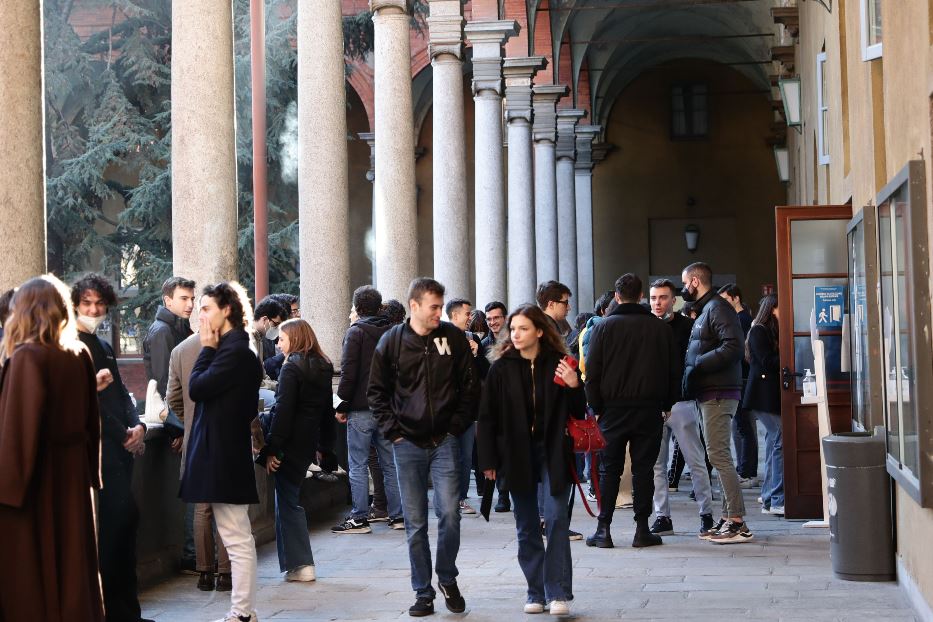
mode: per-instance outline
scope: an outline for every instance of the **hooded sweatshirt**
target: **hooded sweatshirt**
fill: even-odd
[[[360,318],[349,327],[344,339],[341,360],[342,372],[337,391],[337,395],[341,401],[337,408],[338,412],[347,413],[347,412],[369,410],[367,391],[369,384],[371,364],[376,345],[381,337],[392,325],[387,318],[379,316],[367,316]]]

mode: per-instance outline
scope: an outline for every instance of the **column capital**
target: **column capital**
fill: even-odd
[[[617,149],[617,146],[611,143],[605,142],[594,142],[592,146],[592,159],[594,165],[598,164],[604,160],[608,155],[608,154]]]
[[[595,125],[578,125],[576,128],[576,137],[575,141],[577,154],[574,168],[578,171],[591,172],[594,164],[593,159],[593,142],[601,131],[601,126]]]
[[[585,110],[575,109],[563,109],[557,111],[556,115],[557,119],[557,132],[556,155],[558,159],[565,158],[574,159],[576,155],[576,127],[579,121],[587,114]]]
[[[465,21],[462,15],[462,5],[460,0],[429,0],[430,14],[427,20],[429,31],[429,51],[432,61],[440,55],[449,54],[454,56],[461,61],[463,57],[463,28]]]
[[[517,34],[521,28],[515,20],[485,20],[468,22],[465,28],[466,37],[473,47],[473,77],[472,86],[474,97],[484,90],[493,91],[496,95],[501,97],[503,93],[502,66],[502,46],[511,37]]]
[[[369,147],[370,151],[369,160],[369,168],[366,173],[366,179],[371,182],[373,182],[375,178],[375,134],[371,132],[362,132],[358,134],[359,139],[365,141]]]
[[[547,59],[542,56],[533,56],[529,57],[509,57],[504,59],[502,64],[505,86],[506,108],[506,120],[522,119],[531,124],[533,117],[532,90],[533,78],[537,72],[547,66]]]
[[[390,10],[394,9],[403,13],[408,14],[411,12],[410,0],[370,0],[369,3],[370,12],[375,14],[383,10]]]
[[[558,101],[568,93],[568,88],[563,85],[555,85],[534,85],[533,90],[534,116],[533,135],[534,141],[548,141],[557,143],[557,128],[556,105]]]

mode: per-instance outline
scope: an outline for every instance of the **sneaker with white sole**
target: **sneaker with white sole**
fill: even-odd
[[[759,485],[758,479],[755,477],[746,478],[740,477],[739,482],[740,488],[745,489],[750,489],[758,487]]]
[[[386,511],[377,510],[371,507],[367,520],[371,523],[378,522],[388,522],[390,518]]]
[[[725,527],[726,523],[725,519],[720,519],[717,523],[710,528],[705,531],[701,531],[699,535],[699,539],[707,540],[711,539],[714,535],[718,535],[721,530]]]
[[[551,615],[569,615],[570,609],[568,601],[552,600],[549,605],[549,610]]]
[[[768,511],[771,515],[784,516],[785,512],[784,506],[771,506]]]
[[[524,605],[523,612],[526,614],[539,614],[544,612],[545,608],[543,603],[537,602],[529,602]]]
[[[475,515],[477,513],[475,509],[465,500],[461,500],[459,503],[459,507],[461,514]]]
[[[720,531],[719,533],[710,537],[708,541],[718,544],[725,544],[742,543],[751,541],[754,537],[747,525],[744,521],[741,522],[729,521]]]
[[[315,569],[314,565],[304,565],[289,571],[285,575],[285,580],[291,582],[312,582],[316,580]]]
[[[258,616],[255,612],[247,616],[242,616],[236,613],[231,611],[226,614],[224,618],[214,621],[217,622],[259,622]]]
[[[331,533],[344,534],[366,534],[371,533],[372,530],[367,519],[356,519],[348,516],[344,522],[331,528]]]
[[[403,517],[397,517],[393,518],[390,518],[387,523],[389,528],[393,530],[404,530],[405,526]]]

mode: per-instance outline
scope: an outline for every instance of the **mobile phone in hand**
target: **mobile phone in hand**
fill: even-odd
[[[577,369],[578,365],[578,361],[573,356],[569,355],[565,355],[561,361],[573,369]],[[554,382],[561,386],[566,386],[566,384],[562,378],[555,372]]]

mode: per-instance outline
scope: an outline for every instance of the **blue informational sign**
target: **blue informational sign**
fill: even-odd
[[[845,286],[816,286],[814,290],[814,310],[817,329],[836,329],[842,327],[845,301]]]

